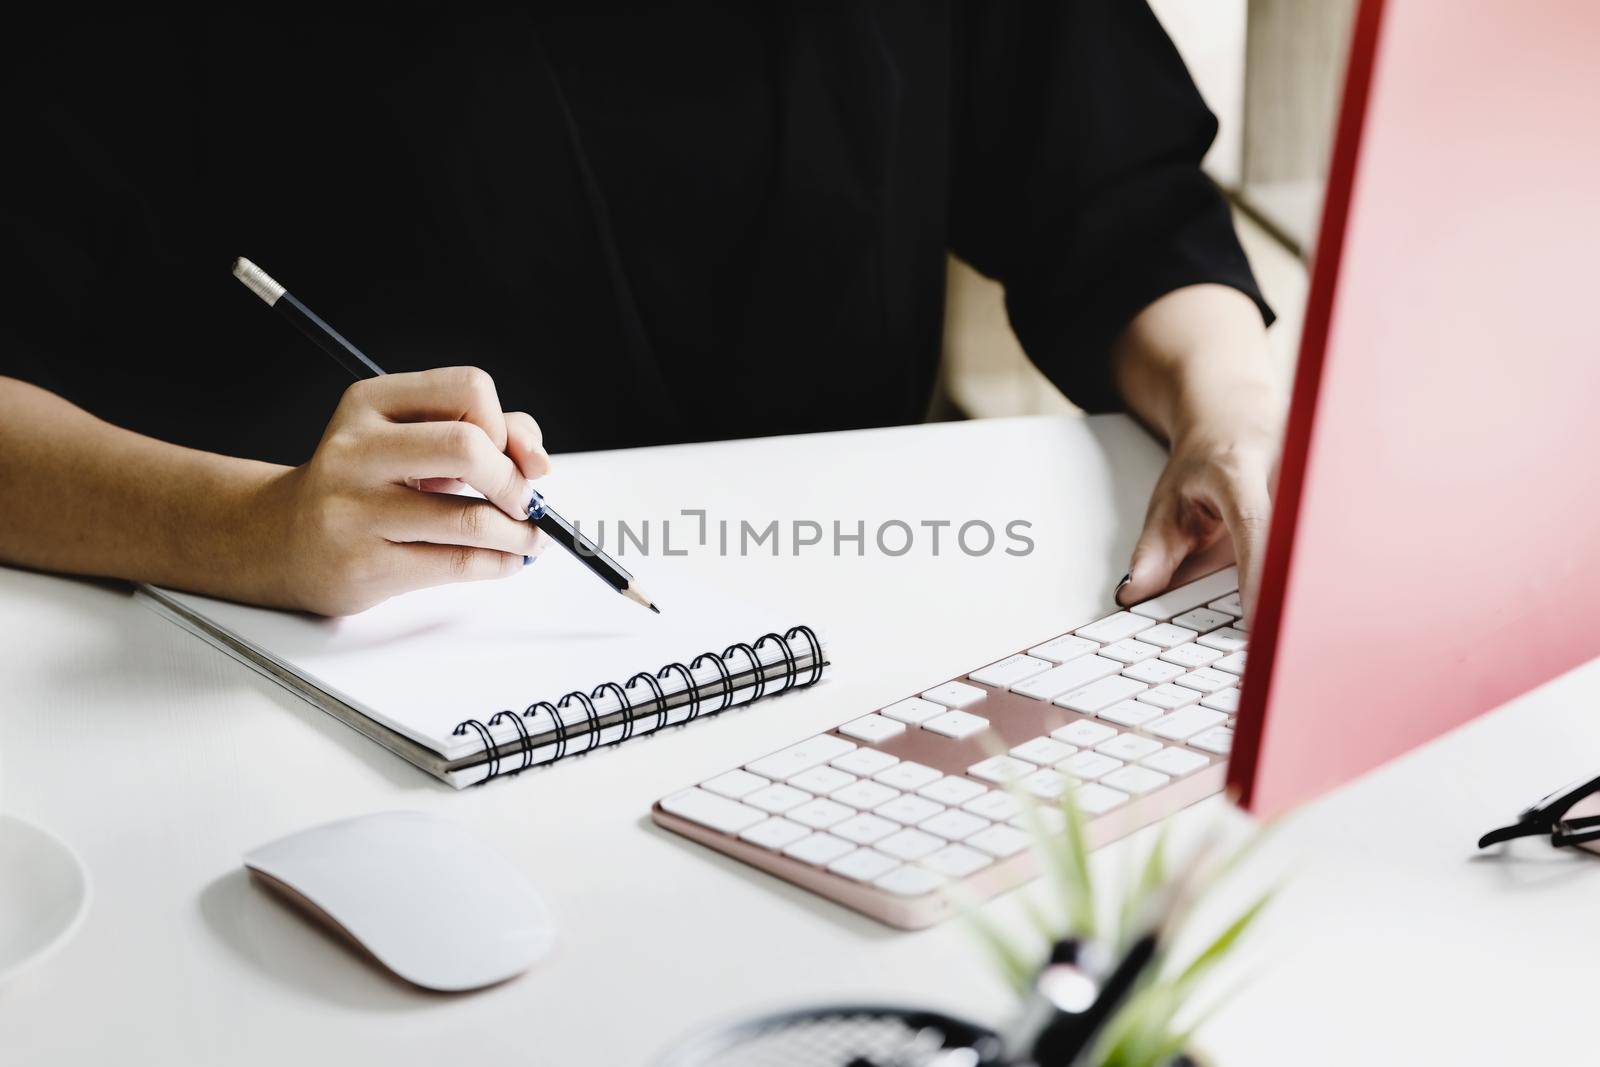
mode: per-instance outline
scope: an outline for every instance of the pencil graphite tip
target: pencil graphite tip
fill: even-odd
[[[641,606],[649,609],[656,614],[660,614],[660,610],[654,605],[650,598],[643,594],[635,583],[630,582],[626,587],[621,590],[623,595]]]
[[[286,291],[284,287],[251,261],[243,257],[239,257],[234,260],[232,272],[237,279],[270,306],[274,306]]]

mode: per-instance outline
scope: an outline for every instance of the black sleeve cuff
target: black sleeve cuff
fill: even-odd
[[[1076,288],[1066,277],[1045,277],[1006,289],[1008,313],[1024,350],[1054,384],[1078,405],[1091,413],[1122,410],[1125,405],[1112,380],[1110,352],[1114,341],[1140,311],[1168,293],[1190,285],[1219,284],[1234,288],[1252,299],[1269,327],[1276,316],[1265,300],[1237,238],[1227,202],[1201,173],[1195,170],[1195,179],[1206,187],[1195,191],[1195,208],[1181,225],[1154,239],[1137,239],[1087,291]]]

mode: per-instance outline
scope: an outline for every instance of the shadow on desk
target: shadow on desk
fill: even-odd
[[[238,868],[209,883],[198,897],[199,910],[209,930],[246,964],[314,1000],[367,1011],[418,1011],[433,1005],[445,1007],[460,999],[459,995],[429,992],[405,983],[351,945],[313,926],[286,904],[252,883],[244,869]]]
[[[1600,872],[1600,857],[1581,849],[1529,848],[1526,842],[1521,847],[1511,848],[1501,845],[1471,855],[1466,861],[1471,867],[1482,870],[1497,883],[1498,888],[1522,892],[1557,888],[1576,878]]]

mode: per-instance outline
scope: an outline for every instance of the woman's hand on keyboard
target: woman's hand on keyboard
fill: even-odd
[[[1117,591],[1118,603],[1127,606],[1151,598],[1167,588],[1182,561],[1231,536],[1235,557],[1239,566],[1240,593],[1248,616],[1253,612],[1257,570],[1266,542],[1271,506],[1271,487],[1276,481],[1277,444],[1239,433],[1205,430],[1175,440],[1169,462],[1152,496],[1143,530],[1132,555],[1128,579]]]
[[[1265,547],[1278,461],[1284,404],[1282,382],[1271,366],[1261,317],[1252,301],[1234,289],[1202,284],[1171,292],[1138,314],[1118,342],[1113,358],[1117,382],[1134,412],[1169,440],[1172,454],[1151,498],[1142,532],[1132,554],[1129,575],[1116,590],[1116,600],[1125,607],[1150,598],[1167,588],[1181,563],[1231,537],[1245,610],[1252,613],[1260,563]]]
[[[298,607],[325,614],[351,614],[406,590],[456,581],[502,577],[517,572],[549,542],[526,518],[534,480],[550,469],[538,426],[527,413],[503,412],[490,375],[472,367],[457,367],[362,380],[348,388],[309,463],[285,472],[262,494],[271,516],[282,528],[287,589],[283,598]],[[451,494],[467,486],[487,499]]]

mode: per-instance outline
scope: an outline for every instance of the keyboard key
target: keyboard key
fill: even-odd
[[[913,761],[903,761],[874,776],[874,780],[890,787],[910,792],[918,789],[942,777],[941,771]]]
[[[920,866],[951,878],[963,878],[989,865],[994,861],[991,857],[980,851],[958,844],[951,844],[920,860]]]
[[[1245,670],[1247,652],[1239,651],[1226,656],[1214,662],[1212,666],[1216,669],[1238,676],[1242,676]]]
[[[1020,785],[1023,789],[1044,799],[1052,800],[1060,796],[1070,785],[1066,777],[1054,770],[1041,769],[1021,780]]]
[[[1158,752],[1139,761],[1145,766],[1173,777],[1182,777],[1209,765],[1209,760],[1204,756],[1184,748],[1175,747],[1162,747]]]
[[[1012,685],[1011,690],[1020,695],[1043,700],[1048,700],[1067,692],[1081,688],[1098,679],[1117,674],[1122,670],[1122,664],[1095,655],[1079,658]]]
[[[879,714],[896,721],[911,725],[919,725],[927,720],[945,712],[945,706],[917,697],[911,697],[884,708]]]
[[[1133,697],[1148,688],[1145,683],[1118,675],[1105,678],[1083,688],[1059,697],[1053,702],[1059,706],[1087,714],[1093,714],[1119,701]]]
[[[951,841],[958,841],[966,838],[990,825],[989,821],[967,812],[954,809],[948,809],[917,824],[918,829]]]
[[[828,864],[827,870],[858,882],[870,882],[899,866],[899,861],[869,848],[860,848]]]
[[[803,772],[790,778],[788,784],[816,795],[827,795],[856,781],[855,776],[828,766],[820,766]]]
[[[785,814],[788,819],[817,830],[826,829],[856,814],[855,810],[845,805],[823,798],[816,798],[789,810]]]
[[[1065,815],[1058,807],[1048,807],[1035,805],[1008,821],[1011,826],[1032,834],[1039,832],[1047,834],[1058,834],[1064,831],[1066,823]]]
[[[1099,646],[1096,642],[1068,634],[1029,649],[1028,654],[1036,658],[1048,660],[1056,664],[1064,663],[1096,650]]]
[[[984,795],[962,805],[963,809],[984,818],[996,821],[1008,820],[1020,812],[1022,806],[1016,798],[1003,791],[988,791]]]
[[[770,850],[780,850],[810,834],[811,829],[778,816],[773,816],[739,833],[740,838]]]
[[[855,850],[856,846],[850,842],[823,832],[816,832],[781,849],[784,854],[815,866],[825,866]]]
[[[1231,750],[1233,731],[1229,726],[1218,726],[1196,734],[1188,740],[1188,744],[1195,748],[1216,754],[1227,756]]]
[[[1039,737],[1011,749],[1011,756],[1042,766],[1049,767],[1073,754],[1077,748],[1048,737]]]
[[[1230,688],[1236,685],[1238,679],[1227,673],[1208,668],[1201,668],[1184,675],[1175,680],[1174,684],[1195,690],[1202,693],[1213,694]]]
[[[1103,657],[1115,660],[1126,665],[1137,663],[1155,657],[1162,650],[1162,646],[1151,644],[1135,638],[1129,638],[1101,647],[1097,654]]]
[[[998,858],[1008,857],[1024,850],[1030,846],[1032,839],[1028,833],[1010,826],[1002,825],[994,825],[967,838],[964,843],[968,846],[976,848]]]
[[[1076,635],[1101,644],[1109,644],[1132,637],[1149,628],[1152,624],[1151,619],[1125,611],[1120,611],[1076,630]]]
[[[700,788],[724,797],[736,800],[769,784],[767,779],[742,770],[734,770],[702,783]]]
[[[853,738],[871,743],[880,742],[903,733],[906,729],[905,725],[878,714],[872,713],[838,727],[840,733]]]
[[[862,777],[870,777],[899,762],[898,758],[878,750],[867,748],[860,748],[831,760],[831,766]]]
[[[1168,683],[1150,689],[1139,695],[1136,699],[1169,710],[1175,709],[1197,701],[1200,695],[1197,691]]]
[[[1170,776],[1145,767],[1129,765],[1103,776],[1100,781],[1102,785],[1134,795],[1143,795],[1171,782]]]
[[[1158,659],[1152,659],[1131,666],[1122,671],[1123,676],[1152,685],[1158,685],[1171,680],[1186,672],[1184,667]]]
[[[1237,567],[1228,567],[1211,575],[1167,592],[1130,609],[1134,613],[1159,621],[1167,621],[1178,615],[1237,590],[1238,586]]]
[[[1235,592],[1205,605],[1210,609],[1236,617],[1242,617],[1244,613],[1239,593]]]
[[[922,724],[921,728],[953,739],[960,740],[982,732],[989,728],[989,719],[959,710],[950,710]]]
[[[922,698],[946,707],[957,708],[965,707],[985,698],[987,694],[987,690],[961,682],[951,681],[922,693]]]
[[[879,851],[902,860],[913,861],[935,852],[945,844],[944,840],[934,835],[912,828],[903,828],[894,834],[880,840],[875,846]]]
[[[914,825],[943,811],[943,806],[924,798],[911,795],[903,795],[872,810],[873,814],[906,825]]]
[[[969,676],[972,680],[999,688],[1007,688],[1027,677],[1041,673],[1053,667],[1049,661],[1018,653],[976,671],[971,672]]]
[[[873,885],[893,894],[908,897],[921,896],[938,889],[942,882],[938,875],[914,866],[903,865],[873,880]]]
[[[767,778],[780,781],[809,768],[823,764],[856,748],[852,743],[829,733],[812,738],[746,765],[747,770]]]
[[[1202,731],[1221,724],[1228,717],[1219,711],[1196,706],[1181,709],[1147,724],[1144,728],[1149,733],[1169,740],[1184,741]]]
[[[1090,816],[1098,815],[1115,808],[1126,802],[1129,798],[1126,793],[1097,783],[1087,783],[1078,787],[1073,796],[1080,810]]]
[[[1116,735],[1116,730],[1104,724],[1085,719],[1081,719],[1054,730],[1051,736],[1078,748],[1092,748]]]
[[[1095,752],[1121,760],[1130,762],[1139,761],[1150,755],[1159,751],[1163,746],[1156,740],[1130,733],[1122,733],[1096,747]]]
[[[853,816],[832,826],[829,831],[837,836],[861,845],[867,845],[900,830],[900,824],[888,819],[868,813],[858,813]]]
[[[1035,765],[1009,756],[995,756],[968,767],[967,773],[982,780],[1000,784],[1021,779],[1037,769]]]
[[[743,798],[745,803],[772,814],[780,814],[812,799],[812,795],[799,789],[780,783],[774,783]]]
[[[1102,647],[1096,655],[1116,660],[1119,664],[1137,664],[1161,652],[1163,646],[1150,644],[1135,637],[1129,637]]]
[[[1230,625],[1203,635],[1196,643],[1228,653],[1241,652],[1247,647],[1248,634]]]
[[[1074,778],[1084,782],[1092,781],[1122,767],[1124,761],[1093,751],[1083,751],[1063,763],[1059,769]]]
[[[1238,712],[1240,697],[1240,690],[1236,687],[1232,687],[1213,692],[1202,698],[1200,705],[1232,715]]]
[[[1190,643],[1172,648],[1163,653],[1160,658],[1164,661],[1176,664],[1189,669],[1194,669],[1209,665],[1224,656],[1221,651],[1194,643]]]
[[[691,788],[663,799],[660,803],[665,811],[714,830],[730,834],[737,833],[765,820],[767,816],[763,811],[697,788]]]
[[[1125,700],[1099,712],[1099,717],[1125,727],[1137,727],[1163,714],[1160,708],[1134,700]]]
[[[1144,643],[1159,645],[1161,649],[1167,649],[1193,641],[1199,635],[1198,631],[1181,626],[1168,623],[1164,623],[1150,628],[1140,634],[1139,640]]]
[[[1205,608],[1197,608],[1177,616],[1172,620],[1174,624],[1185,627],[1204,634],[1228,625],[1233,621],[1233,616],[1224,614]]]
[[[874,781],[862,781],[858,781],[831,794],[829,799],[839,802],[860,810],[870,810],[900,795],[899,791]]]
[[[917,790],[918,795],[942,804],[959,807],[989,791],[985,787],[967,778],[955,776],[946,776]]]

